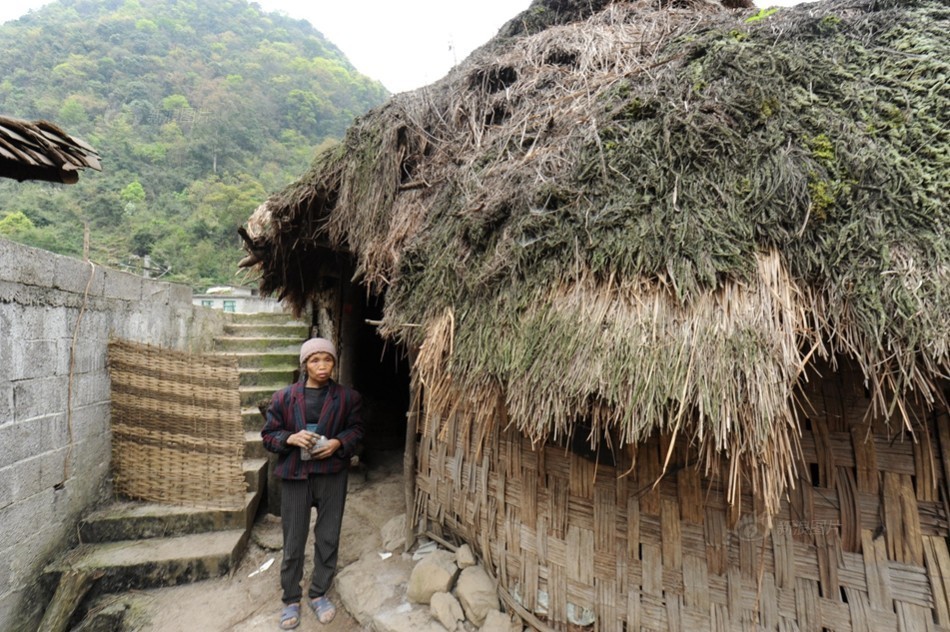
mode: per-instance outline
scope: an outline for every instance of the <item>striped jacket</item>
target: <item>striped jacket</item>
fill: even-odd
[[[330,458],[301,461],[299,447],[286,445],[290,435],[304,429],[306,425],[305,394],[305,375],[301,380],[275,393],[271,400],[261,434],[265,449],[278,454],[275,474],[282,479],[305,479],[311,474],[330,473],[342,471],[349,465],[349,461],[364,434],[363,425],[360,414],[362,400],[360,394],[351,388],[343,386],[331,380],[329,388],[320,416],[320,423],[327,438],[337,438],[342,445]]]

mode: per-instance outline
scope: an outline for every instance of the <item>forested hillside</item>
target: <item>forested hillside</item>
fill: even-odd
[[[90,228],[91,259],[113,266],[140,269],[146,254],[155,275],[200,287],[233,282],[240,245],[235,229],[266,196],[305,171],[318,145],[340,136],[353,117],[382,102],[387,95],[382,85],[357,73],[341,52],[308,23],[269,13],[244,0],[61,0],[0,27],[0,114],[21,118],[50,120],[93,145],[102,155],[103,173],[86,171],[73,186],[0,180],[0,235],[69,255],[82,253],[84,224]]]

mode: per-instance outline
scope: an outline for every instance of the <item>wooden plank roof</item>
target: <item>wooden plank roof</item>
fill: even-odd
[[[102,171],[97,151],[85,142],[68,134],[57,126],[42,120],[33,122],[0,116],[0,176],[20,180],[40,180],[70,184],[77,182],[79,171],[86,168]]]

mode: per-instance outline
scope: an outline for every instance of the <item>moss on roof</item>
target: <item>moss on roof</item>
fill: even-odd
[[[266,202],[250,222],[262,258],[260,287],[302,306],[314,289],[299,271],[320,260],[319,244],[354,254],[360,281],[385,296],[384,334],[423,350],[416,369],[425,374],[435,412],[449,413],[460,392],[484,402],[502,401],[508,420],[536,440],[570,432],[579,418],[627,444],[661,430],[698,442],[707,461],[729,460],[731,481],[752,486],[773,508],[793,477],[798,435],[797,388],[816,358],[853,357],[866,374],[876,407],[910,426],[901,405],[908,397],[940,398],[939,382],[950,375],[950,209],[950,7],[938,0],[833,0],[770,12],[659,8],[649,2],[601,3],[593,14],[538,30],[508,28],[434,86],[400,95],[354,123],[341,145],[317,157],[309,174]]]

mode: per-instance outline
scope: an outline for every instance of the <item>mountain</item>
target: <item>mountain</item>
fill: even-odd
[[[381,84],[358,73],[341,52],[308,22],[270,13],[244,0],[61,0],[0,27],[0,114],[21,118],[50,120],[91,144],[102,155],[103,173],[85,173],[78,184],[67,187],[40,183],[0,181],[0,236],[67,254],[82,254],[84,225],[90,228],[90,258],[104,264],[141,270],[145,261],[153,275],[198,286],[232,282],[240,252],[236,228],[268,193],[284,186],[306,169],[317,147],[340,137],[354,117],[381,103],[388,95]]]

